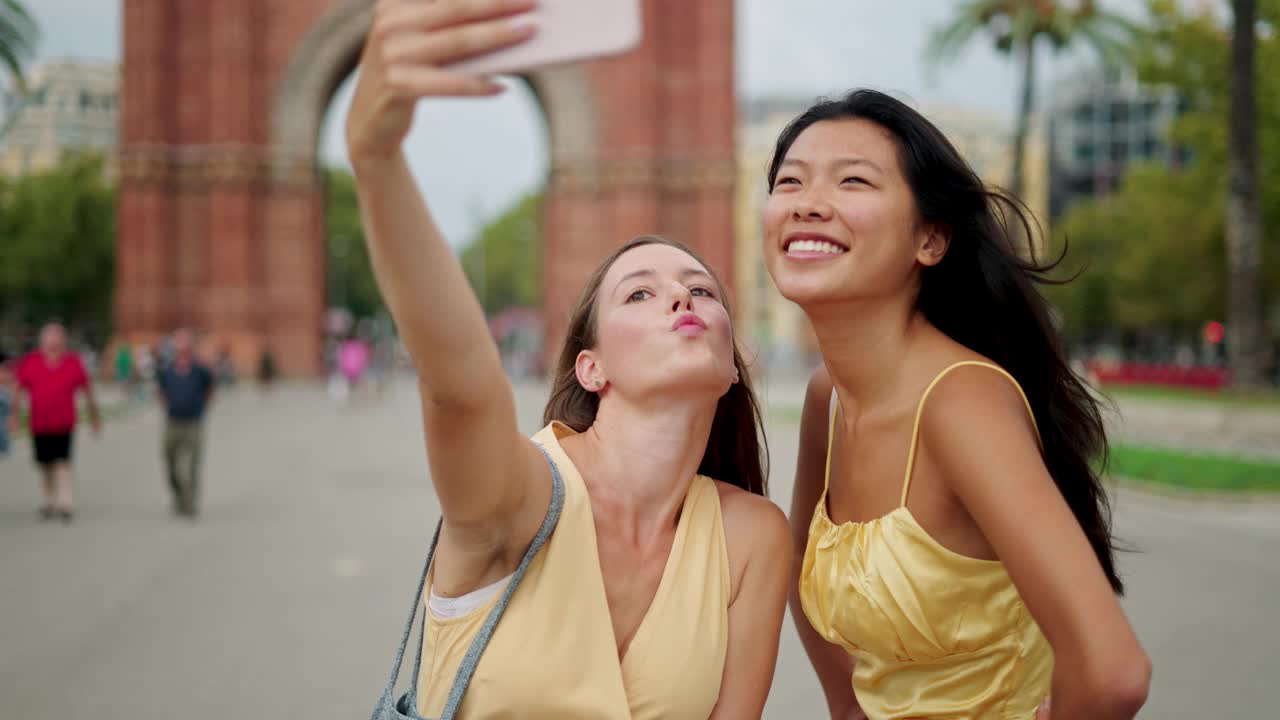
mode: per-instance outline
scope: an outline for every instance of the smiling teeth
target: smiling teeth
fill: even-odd
[[[787,252],[819,252],[831,254],[841,254],[845,252],[845,249],[829,242],[816,240],[798,240],[789,244]]]

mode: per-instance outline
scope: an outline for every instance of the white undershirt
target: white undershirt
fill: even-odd
[[[492,584],[453,598],[442,597],[436,594],[434,588],[429,592],[428,607],[430,613],[435,619],[442,620],[463,616],[479,608],[504,589],[514,575],[513,573]]]

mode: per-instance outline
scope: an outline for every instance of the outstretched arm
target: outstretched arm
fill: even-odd
[[[533,6],[526,0],[382,0],[377,6],[345,132],[355,174],[365,232],[377,281],[418,372],[425,437],[433,480],[447,524],[436,572],[437,583],[445,593],[490,577],[490,567],[504,555],[518,557],[540,523],[550,496],[549,472],[539,452],[518,432],[513,394],[481,308],[455,256],[435,224],[406,164],[400,145],[410,126],[416,101],[429,96],[491,96],[502,89],[491,81],[441,70],[443,64],[520,42],[532,32],[513,20],[513,14]]]

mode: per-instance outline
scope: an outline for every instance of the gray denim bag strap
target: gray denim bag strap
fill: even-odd
[[[550,536],[558,521],[564,504],[564,486],[558,467],[543,448],[539,446],[551,469],[553,483],[551,500],[544,520],[499,600],[487,617],[463,658],[453,682],[440,720],[454,720],[481,656],[492,636],[516,589],[534,558]],[[394,689],[422,598],[426,580],[434,555],[443,520],[437,524],[429,549],[426,563],[415,593],[413,606],[402,635],[389,680],[379,699],[371,716],[371,720],[428,720],[417,713],[417,688],[421,662],[422,634],[417,646],[414,672],[409,691],[400,697],[398,701],[394,699]],[[421,633],[425,633],[425,611]]]

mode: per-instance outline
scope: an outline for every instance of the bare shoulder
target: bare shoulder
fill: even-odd
[[[1017,385],[1004,374],[987,367],[973,365],[955,368],[937,383],[927,398],[922,413],[920,429],[920,450],[941,474],[950,488],[963,498],[1013,482],[1038,482],[1045,472],[1035,425]]]
[[[983,430],[992,428],[1031,427],[1031,420],[1019,386],[998,366],[983,359],[983,365],[966,365],[953,368],[937,381],[925,402],[921,420],[924,431],[960,432],[981,438]]]
[[[716,480],[715,485],[719,495],[722,513],[727,529],[730,524],[754,528],[756,532],[768,532],[767,528],[759,526],[781,523],[786,528],[786,517],[780,507],[766,497],[752,493],[725,482]]]
[[[813,372],[806,386],[806,403],[812,401],[825,402],[829,400],[833,389],[833,384],[825,364],[821,363]]]
[[[791,532],[786,516],[780,507],[765,497],[751,493],[725,482],[714,481],[719,494],[725,537],[731,564],[740,569],[760,558],[790,557],[792,546]]]

